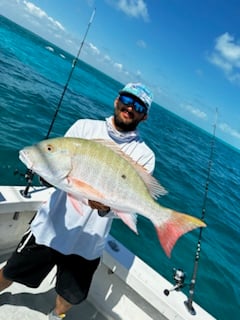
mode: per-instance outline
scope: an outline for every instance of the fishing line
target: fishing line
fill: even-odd
[[[196,315],[196,312],[192,305],[196,281],[199,262],[201,249],[201,245],[203,228],[202,226],[200,229],[198,240],[195,257],[195,261],[193,271],[192,278],[190,284],[188,300],[184,302],[185,305],[187,309],[192,315]],[[218,111],[216,108],[216,116],[215,121],[213,127],[213,131],[210,149],[209,161],[208,162],[207,176],[205,185],[205,189],[203,201],[201,220],[204,221],[206,212],[206,206],[208,195],[209,185],[210,181],[210,177],[213,160],[214,151],[214,147],[216,138],[216,131],[217,121]]]
[[[52,130],[53,126],[55,122],[62,103],[64,97],[70,81],[74,70],[78,60],[87,36],[89,30],[94,18],[96,12],[96,8],[94,8],[89,21],[82,41],[77,54],[75,58],[73,59],[71,69],[69,74],[65,85],[59,101],[57,106],[53,117],[46,136],[45,135],[45,139],[48,139]],[[25,190],[21,190],[20,193],[25,197],[30,197],[29,193],[29,189],[32,183],[32,181],[34,174],[32,170],[28,169],[25,175],[24,175],[27,182],[27,186],[26,186]]]

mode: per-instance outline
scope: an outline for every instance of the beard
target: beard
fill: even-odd
[[[132,131],[136,130],[137,127],[139,122],[138,120],[132,120],[132,122],[128,123],[126,123],[120,119],[116,113],[115,111],[114,116],[114,122],[116,127],[121,131],[127,132],[128,131]]]

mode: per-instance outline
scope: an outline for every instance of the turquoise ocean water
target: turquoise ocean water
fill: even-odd
[[[36,142],[45,138],[70,71],[73,58],[67,53],[17,25],[0,16],[0,176],[0,185],[24,185],[25,181],[22,175],[16,172],[24,173],[25,169],[18,159],[18,152],[22,147]],[[216,138],[206,206],[205,221],[208,226],[203,232],[200,257],[194,296],[194,300],[219,320],[237,319],[240,308],[240,265],[240,221],[239,216],[240,152]],[[163,106],[153,103],[148,121],[141,124],[142,136],[155,152],[157,161],[154,175],[170,193],[160,200],[161,204],[201,218],[208,168],[212,137],[205,132],[166,110]],[[113,112],[113,101],[122,84],[84,63],[79,61],[75,69],[65,96],[52,130],[49,137],[62,136],[71,124],[79,118],[88,118],[103,119]],[[166,257],[159,245],[152,226],[146,219],[140,217],[138,222],[139,236],[134,235],[120,220],[114,223],[111,233],[131,250],[157,271],[172,282],[172,268],[182,268],[187,274],[186,283],[189,283],[192,275],[199,230],[193,231],[182,237],[177,243],[170,259]],[[189,287],[186,285],[182,290],[188,294]],[[160,290],[159,295],[163,294]]]

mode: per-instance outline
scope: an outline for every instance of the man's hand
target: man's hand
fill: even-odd
[[[110,210],[110,207],[104,205],[96,201],[90,200],[88,200],[88,204],[92,209],[96,209],[98,210],[98,214],[102,217],[108,214]]]

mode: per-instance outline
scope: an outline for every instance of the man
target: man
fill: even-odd
[[[64,318],[66,313],[72,306],[86,299],[94,273],[100,261],[107,236],[109,232],[114,215],[109,208],[97,202],[85,200],[80,204],[85,215],[79,215],[64,191],[55,190],[48,201],[40,208],[29,229],[23,237],[16,250],[5,266],[0,272],[0,290],[5,289],[14,281],[33,287],[37,287],[55,265],[57,265],[56,286],[56,305],[49,315],[49,320],[55,320]],[[112,139],[127,154],[146,169],[150,174],[154,170],[155,160],[154,154],[142,140],[137,130],[138,124],[147,119],[152,100],[152,94],[142,83],[128,83],[120,92],[114,103],[114,116],[108,118],[104,121],[86,119],[77,121],[67,132],[65,136],[77,137],[89,139]]]

